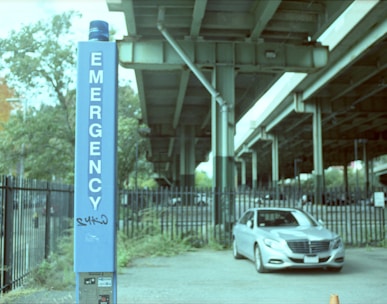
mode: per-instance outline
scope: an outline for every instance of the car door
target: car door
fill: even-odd
[[[239,253],[245,256],[250,257],[251,253],[250,252],[250,247],[252,231],[253,230],[252,228],[248,226],[248,224],[253,223],[254,217],[254,211],[251,210],[246,212],[239,222],[238,227],[238,234],[236,235],[237,245],[237,246]]]

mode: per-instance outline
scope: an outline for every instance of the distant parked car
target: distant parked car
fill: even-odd
[[[270,202],[275,200],[278,198],[274,195],[269,193],[262,196],[255,198],[254,202],[256,203],[254,204],[264,204],[266,202]],[[280,200],[284,200],[286,199],[284,195],[285,194],[280,193],[278,196],[279,201]]]
[[[203,205],[208,205],[209,203],[209,199],[206,194],[207,193],[197,193],[194,198],[195,202],[195,204],[205,206]]]
[[[336,194],[326,193],[323,198],[322,204],[331,206],[338,205],[346,205],[353,204],[355,201],[353,196],[349,197],[348,195],[347,197],[343,194]]]
[[[196,193],[194,194],[184,195],[183,198],[184,196],[183,200],[181,197],[174,197],[170,199],[169,204],[173,206],[184,205],[184,206],[193,205],[200,206],[204,206],[208,205],[209,201],[208,196],[204,193]]]
[[[321,223],[308,213],[298,209],[290,208],[249,208],[242,216],[233,227],[233,255],[236,259],[245,257],[255,262],[256,270],[261,273],[271,270],[275,270],[289,268],[324,268],[334,271],[340,271],[344,265],[345,251],[344,245],[339,235],[323,227]]]
[[[312,195],[307,194],[303,194],[300,201],[301,201],[301,205],[310,204],[312,204],[314,199]]]
[[[375,202],[374,197],[375,193],[373,193],[370,198],[369,201],[369,205],[371,206],[375,206]],[[379,193],[382,192],[384,195],[384,206],[387,206],[387,194],[386,190],[385,192],[379,191]]]

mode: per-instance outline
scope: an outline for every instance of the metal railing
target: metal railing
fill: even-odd
[[[340,189],[332,189],[325,193],[320,202],[314,202],[312,194],[290,187],[281,190],[277,189],[260,188],[256,190],[218,191],[211,189],[190,189],[174,188],[150,190],[123,190],[119,192],[117,228],[130,237],[137,237],[145,234],[158,233],[169,235],[172,239],[183,238],[189,239],[195,245],[200,246],[213,240],[228,245],[231,241],[233,224],[247,208],[260,206],[271,207],[295,207],[304,209],[325,222],[326,227],[340,234],[347,245],[360,246],[377,243],[386,240],[385,208],[374,207],[369,195],[362,191],[352,191]],[[22,285],[25,277],[48,257],[51,252],[55,252],[57,243],[72,225],[74,197],[73,186],[57,184],[33,180],[24,180],[12,177],[0,176],[0,227],[1,231],[0,252],[1,272],[0,270],[1,293]]]
[[[0,254],[1,270],[0,274],[1,284],[1,292],[7,291],[13,289],[22,285],[25,277],[56,249],[57,242],[69,227],[69,220],[72,216],[73,212],[73,186],[56,184],[33,180],[22,179],[11,177],[0,176],[0,195],[1,199],[0,204],[0,225],[1,231]]]
[[[377,243],[385,240],[386,235],[385,216],[384,208],[374,207],[368,194],[363,191],[345,191],[341,189],[332,189],[324,194],[321,202],[314,203],[312,193],[301,195],[302,191],[292,188],[288,188],[280,192],[273,189],[262,188],[255,191],[246,190],[234,192],[230,191],[214,191],[210,189],[201,190],[193,189],[169,189],[126,191],[120,191],[119,224],[119,229],[131,237],[136,236],[156,228],[163,234],[167,234],[173,238],[192,237],[196,242],[205,243],[212,239],[221,240],[227,244],[231,242],[232,225],[248,207],[293,207],[306,210],[318,219],[323,221],[325,226],[341,235],[346,245],[360,246]]]

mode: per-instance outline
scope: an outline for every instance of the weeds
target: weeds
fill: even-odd
[[[205,243],[197,232],[190,231],[172,236],[162,233],[160,226],[158,212],[152,209],[148,209],[143,211],[141,215],[141,226],[136,231],[135,237],[130,237],[126,235],[120,230],[117,234],[117,265],[118,269],[129,266],[134,259],[143,257],[166,256],[174,256],[182,253],[204,247],[218,250],[225,249],[215,239],[207,240]],[[74,248],[73,231],[62,238],[57,247],[57,252],[50,255],[48,259],[41,263],[39,267],[32,271],[26,286],[32,288],[43,288],[48,289],[61,290],[75,286],[75,274],[73,268],[73,254]]]
[[[41,263],[39,267],[32,271],[26,286],[40,287],[44,287],[49,289],[62,290],[70,287],[75,286],[75,275],[73,269],[73,233],[69,233],[62,237],[58,245],[56,253],[52,253],[48,258]]]
[[[160,220],[163,210],[151,208],[140,211],[137,216],[135,230],[131,231],[130,237],[122,231],[118,231],[117,236],[117,267],[119,272],[121,268],[130,267],[133,260],[137,258],[161,256],[172,256],[201,248],[208,248],[216,250],[221,250],[225,248],[225,245],[220,244],[215,236],[222,236],[226,233],[222,227],[213,227],[207,234],[203,228],[202,234],[196,230],[174,231],[170,233],[162,230]],[[26,296],[31,293],[39,291],[52,293],[55,290],[65,290],[75,288],[75,274],[73,268],[74,259],[73,258],[74,246],[73,231],[70,229],[57,245],[57,251],[52,254],[35,269],[31,271],[22,289],[15,290],[7,294],[0,302],[1,303],[17,303],[17,298]],[[202,235],[206,235],[205,239]]]

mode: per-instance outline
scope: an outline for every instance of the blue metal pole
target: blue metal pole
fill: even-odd
[[[117,196],[116,177],[117,91],[117,47],[115,42],[109,42],[109,35],[108,24],[103,21],[92,21],[90,25],[89,42],[78,42],[77,90],[76,101],[76,134],[75,159],[74,256],[74,269],[76,273],[77,303],[116,303],[116,207]]]

